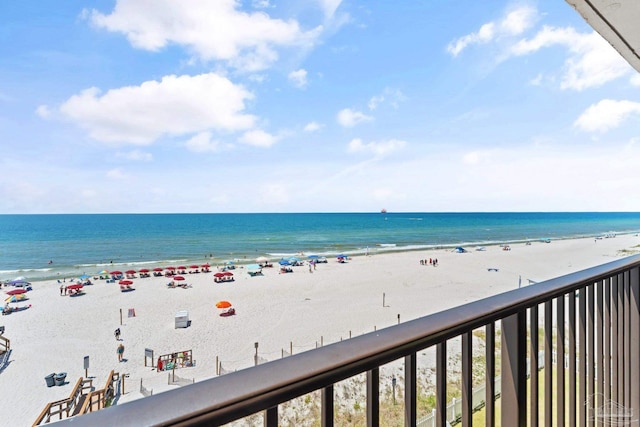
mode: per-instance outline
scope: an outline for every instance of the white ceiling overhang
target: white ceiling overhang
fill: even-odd
[[[568,4],[575,8],[590,26],[607,40],[624,58],[631,65],[640,73],[640,0],[566,0]]]

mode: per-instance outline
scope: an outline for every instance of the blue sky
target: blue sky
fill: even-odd
[[[640,76],[564,1],[456,1],[244,0],[143,0],[47,2],[30,0],[0,5],[0,213],[233,212],[282,212],[451,211],[639,211],[636,185],[640,182]]]

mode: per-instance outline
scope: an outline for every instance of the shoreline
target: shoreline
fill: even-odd
[[[358,257],[410,252],[447,250],[459,247],[464,247],[471,252],[477,246],[493,247],[505,245],[530,244],[540,243],[547,238],[525,239],[518,238],[498,241],[488,240],[441,244],[396,246],[398,244],[379,244],[369,247],[350,249],[339,251],[303,251],[287,253],[275,253],[255,254],[250,258],[246,255],[235,256],[231,254],[227,257],[214,256],[210,257],[176,257],[166,260],[119,261],[76,264],[59,267],[55,265],[48,265],[44,267],[21,268],[0,270],[0,283],[5,283],[17,277],[25,277],[35,282],[55,280],[71,280],[82,275],[94,276],[98,271],[106,269],[107,271],[162,267],[181,264],[210,264],[212,268],[223,267],[226,261],[231,260],[238,264],[243,266],[255,263],[254,257],[265,256],[274,263],[281,259],[296,256],[302,256],[306,259],[306,255],[313,254],[333,258],[340,252],[352,257]],[[587,239],[597,239],[601,240],[631,235],[638,236],[638,231],[628,231],[609,234],[598,233],[565,237],[559,237],[549,238],[550,242],[560,242],[568,240]]]
[[[1,318],[12,348],[8,364],[0,374],[0,384],[13,391],[2,400],[15,409],[5,415],[11,425],[30,425],[48,402],[68,397],[75,381],[84,374],[83,357],[90,356],[89,376],[94,376],[94,385],[100,389],[110,370],[129,374],[127,391],[117,403],[143,398],[139,388],[140,383],[157,393],[177,387],[167,385],[167,374],[144,365],[145,349],[153,349],[155,356],[192,349],[196,366],[176,370],[177,376],[198,381],[216,376],[216,361],[229,371],[251,367],[257,341],[260,360],[275,360],[291,350],[295,353],[398,324],[469,302],[527,285],[530,281],[539,282],[612,261],[637,252],[640,239],[637,235],[628,234],[601,240],[593,238],[553,240],[549,243],[512,243],[508,252],[497,245],[487,246],[485,251],[454,252],[449,249],[395,251],[353,257],[345,265],[330,259],[310,272],[308,266],[294,267],[294,273],[280,274],[277,266],[263,269],[263,276],[250,277],[245,268],[233,269],[235,282],[214,283],[212,273],[186,274],[185,279],[192,287],[171,289],[166,287],[167,277],[134,278],[134,292],[120,292],[119,285],[100,280],[84,288],[86,294],[78,297],[60,296],[58,280],[35,281],[28,300],[17,305],[33,304],[31,308]],[[55,372],[67,372],[67,385],[47,388],[44,377]],[[214,304],[221,300],[231,301],[236,311],[236,316],[222,317]],[[113,331],[120,327],[126,362],[118,362]],[[188,328],[175,328],[175,314],[181,310],[188,310],[191,324]],[[420,259],[438,258],[438,266],[421,265]],[[135,317],[127,317],[129,309],[135,309]],[[120,309],[124,314],[120,326]]]

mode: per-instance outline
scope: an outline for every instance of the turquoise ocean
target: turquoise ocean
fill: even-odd
[[[9,280],[21,276],[34,280],[76,277],[83,274],[94,275],[101,270],[149,268],[180,264],[221,264],[228,260],[251,264],[258,256],[267,256],[274,260],[302,253],[330,257],[340,253],[351,255],[448,247],[514,243],[544,239],[554,240],[581,237],[596,237],[611,233],[621,234],[638,233],[640,229],[640,213],[608,213],[272,213],[250,214],[72,214],[50,215],[0,215],[0,280]]]

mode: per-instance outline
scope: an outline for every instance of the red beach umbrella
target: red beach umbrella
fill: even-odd
[[[128,270],[124,273],[129,274],[134,274],[137,272],[134,270]]]
[[[133,284],[133,281],[131,280],[124,279],[119,281],[119,285],[129,285]]]
[[[174,270],[177,268],[173,266],[169,266],[164,268],[167,270]]]
[[[149,269],[143,268],[144,269],[140,269],[139,272],[142,273],[148,273],[149,271]]]
[[[66,287],[68,288],[66,289],[71,290],[76,290],[84,288],[82,284],[73,284]]]
[[[164,271],[163,270],[163,268],[159,267],[157,267],[152,270],[158,272]]]
[[[220,301],[216,303],[216,307],[219,308],[228,308],[232,306],[232,305],[229,301],[223,300],[225,301]]]
[[[110,272],[111,275],[121,275],[122,273],[123,272],[117,270],[115,271]]]
[[[182,281],[186,279],[182,276],[176,276],[172,278],[174,279],[172,280],[178,281]]]
[[[182,270],[186,269],[186,267],[184,266],[178,266],[177,269]]]
[[[229,271],[226,271],[222,273],[224,276],[233,276],[233,273]]]
[[[196,265],[192,265],[188,268],[193,269],[197,269],[201,267],[197,265]]]
[[[25,293],[28,291],[25,289],[13,289],[15,290],[11,290],[5,293],[8,295],[16,295]]]
[[[225,275],[224,273],[220,272],[216,272],[215,274],[214,272],[214,277],[224,277]]]

